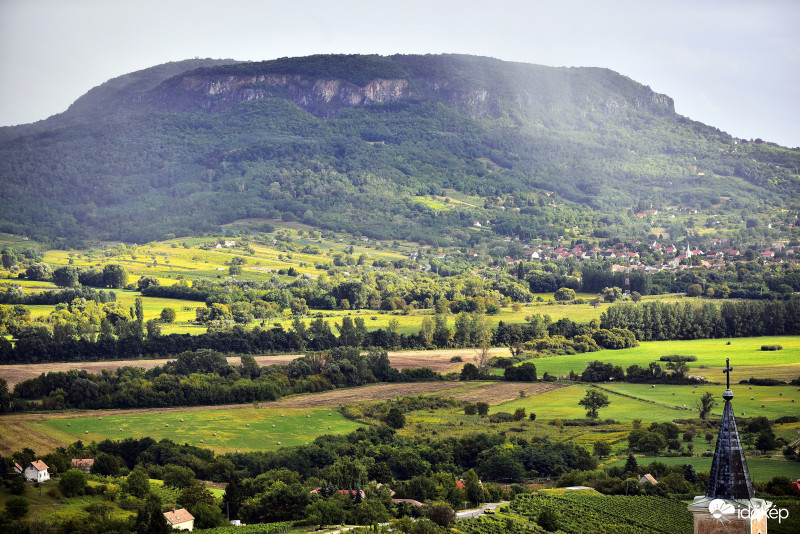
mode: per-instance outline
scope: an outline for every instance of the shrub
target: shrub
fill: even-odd
[[[761,348],[762,351],[778,351],[783,349],[782,345],[776,344],[772,344],[774,345],[762,345]]]
[[[693,355],[666,355],[660,357],[660,361],[671,362],[693,362],[697,361],[697,357]]]

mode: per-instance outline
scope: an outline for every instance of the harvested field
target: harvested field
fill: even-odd
[[[486,402],[492,405],[499,404],[520,398],[520,391],[524,391],[526,397],[530,397],[565,387],[569,387],[566,384],[548,383],[507,382],[497,382],[493,383],[483,383],[476,387],[460,391],[448,396],[460,400],[472,402]]]
[[[373,401],[424,394],[440,396],[473,402],[482,401],[492,403],[504,402],[518,398],[520,390],[524,390],[527,396],[532,396],[563,387],[559,384],[540,383],[476,382],[424,382],[425,383],[377,384],[356,388],[293,396],[278,401],[259,403],[259,410],[290,409],[310,409]],[[46,452],[58,446],[64,446],[77,439],[72,435],[60,429],[61,425],[48,423],[56,420],[121,416],[131,416],[154,414],[175,418],[179,413],[194,412],[215,412],[227,410],[254,410],[254,404],[249,404],[118,410],[77,411],[54,413],[33,413],[0,415],[0,454],[7,455],[28,445],[37,452]]]
[[[6,380],[10,389],[18,383],[38,376],[43,373],[52,372],[64,372],[75,369],[87,371],[93,373],[99,373],[103,370],[113,370],[126,366],[140,367],[148,370],[174,360],[175,358],[162,359],[116,360],[106,361],[28,364],[13,364],[0,366],[0,377]],[[448,372],[460,369],[463,363],[449,361],[458,355],[465,362],[473,361],[477,353],[477,349],[449,349],[445,350],[421,351],[406,351],[388,352],[392,366],[398,369],[421,367],[429,367],[437,372]],[[257,363],[262,366],[274,364],[286,364],[303,354],[254,356]],[[508,355],[508,349],[501,348],[490,349],[491,356]],[[227,357],[228,362],[235,365],[240,364],[240,357]]]

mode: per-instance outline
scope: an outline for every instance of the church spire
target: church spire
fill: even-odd
[[[730,361],[726,358],[726,366],[723,371],[726,375],[727,388],[723,394],[725,405],[713,459],[706,493],[706,497],[710,499],[727,499],[731,500],[754,499],[754,491],[747,466],[732,407],[731,400],[734,396],[730,388],[730,373],[733,369],[730,365]]]

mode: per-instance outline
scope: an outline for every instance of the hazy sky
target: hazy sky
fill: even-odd
[[[590,66],[610,68],[675,99],[676,112],[741,137],[762,139],[793,147],[800,146],[800,4],[797,0],[661,0],[560,0],[472,1],[401,0],[397,2],[330,0],[322,1],[214,0],[0,0],[0,125],[29,123],[63,111],[78,97],[107,79],[165,62],[197,57],[261,60],[321,53],[463,53],[552,66]]]

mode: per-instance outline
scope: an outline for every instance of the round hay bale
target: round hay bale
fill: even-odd
[[[202,439],[198,442],[203,443],[204,443],[204,440]]]
[[[694,389],[692,392],[692,394],[695,394],[696,393]]]
[[[754,400],[754,397],[750,397],[750,400]]]
[[[98,419],[101,420],[103,419],[101,415]]]
[[[169,427],[169,424],[168,423],[164,423],[166,424],[163,426],[168,427]]]
[[[280,443],[282,442],[278,441],[275,443],[280,446],[282,444]]]
[[[328,416],[332,416],[332,413],[330,412],[329,411]],[[800,391],[799,389],[798,391]]]
[[[331,428],[331,426],[328,426],[327,429],[330,430]]]
[[[119,431],[121,432],[124,430],[121,428],[119,428]]]
[[[672,396],[676,396],[676,393],[674,392],[673,391]]]
[[[780,391],[779,396],[782,396],[784,394],[781,392]]]
[[[67,426],[70,427],[71,427],[71,423],[68,423]]]
[[[276,425],[274,424],[272,424],[272,428],[275,428]]]
[[[307,414],[306,417],[309,418],[311,417],[310,414]]]
[[[655,385],[651,385],[651,388],[655,389],[653,388],[657,387]]]
[[[791,402],[794,403],[795,401],[795,399],[792,399]]]
[[[216,437],[217,434],[216,433],[212,433],[212,436],[215,437]]]
[[[752,386],[748,386],[750,387],[747,389],[752,390]]]
[[[283,414],[281,414],[281,417],[285,417],[285,415]]]
[[[765,406],[765,404],[762,404],[761,407],[764,408]]]
[[[184,419],[182,418],[181,417],[180,422],[184,422]]]
[[[745,412],[741,412],[741,415],[744,416],[745,414]]]
[[[686,406],[685,403],[684,405],[683,403],[682,408],[684,408],[685,410]]]
[[[246,427],[248,427],[249,429],[250,425],[249,422],[248,424],[247,422]]]
[[[88,434],[89,432],[87,429],[84,433],[84,434]]]

